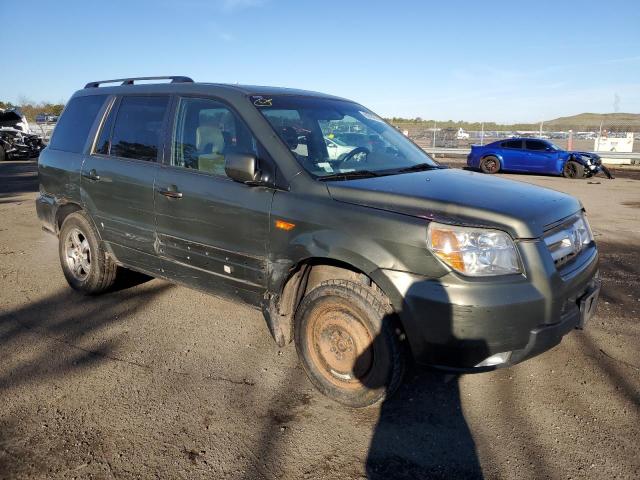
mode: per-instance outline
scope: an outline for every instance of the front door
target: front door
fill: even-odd
[[[155,233],[154,206],[154,181],[158,167],[158,155],[162,148],[162,131],[170,100],[170,96],[124,96],[114,101],[100,129],[96,143],[83,163],[81,181],[83,201],[94,220],[103,240],[109,244],[118,259],[123,263],[156,274],[159,270],[159,263],[154,249]]]
[[[157,247],[163,271],[166,276],[202,289],[237,296],[253,304],[259,304],[266,287],[266,245],[269,227],[269,214],[274,191],[267,187],[250,186],[236,182],[226,176],[224,168],[225,155],[230,152],[259,154],[257,142],[240,117],[223,103],[212,99],[180,98],[177,102],[173,121],[172,134],[165,162],[159,170],[156,182],[155,205],[158,243]]]
[[[555,173],[555,167],[557,159],[557,152],[551,149],[547,143],[539,140],[531,139],[533,140],[525,140],[525,146],[529,160],[530,170],[545,173]]]

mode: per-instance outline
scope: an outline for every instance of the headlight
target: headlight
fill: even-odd
[[[573,227],[575,232],[575,242],[580,243],[581,247],[590,243],[594,240],[593,234],[587,219],[584,215],[581,215],[575,223]]]
[[[431,222],[428,227],[427,236],[428,248],[441,260],[453,269],[465,275],[472,276],[490,276],[521,273],[519,257],[513,241],[507,233],[496,230],[448,225]]]

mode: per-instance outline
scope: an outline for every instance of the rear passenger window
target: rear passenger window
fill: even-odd
[[[522,148],[522,141],[518,140],[516,141],[508,141],[503,143],[502,146],[503,148],[520,149]]]
[[[258,149],[257,142],[244,123],[238,116],[225,105],[220,102],[208,99],[182,98],[177,109],[173,138],[171,161],[172,166],[194,169],[217,175],[225,175],[225,155],[229,153],[246,153],[257,155]]]
[[[91,95],[72,98],[66,106],[55,128],[53,135],[49,144],[49,148],[59,150],[75,153],[82,153],[89,132],[95,120],[97,114],[100,110],[108,95]]]
[[[167,109],[169,97],[139,96],[126,96],[121,99],[114,125],[111,142],[110,155],[127,158],[149,161],[155,161],[160,147],[161,133],[164,116]]]
[[[534,140],[527,140],[526,143],[526,149],[529,150],[536,150],[541,151],[546,150],[547,146],[544,142],[542,142]]]

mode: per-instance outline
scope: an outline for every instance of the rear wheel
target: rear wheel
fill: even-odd
[[[296,314],[295,342],[299,357],[310,381],[325,395],[343,404],[353,407],[363,407],[372,405],[393,394],[400,384],[404,374],[407,356],[401,332],[397,325],[388,301],[380,292],[361,284],[345,280],[331,280],[322,283],[304,298]]]
[[[481,160],[480,164],[480,168],[483,173],[492,174],[499,172],[500,168],[500,163],[497,157],[491,156],[487,156]]]
[[[67,281],[72,288],[86,294],[97,294],[109,289],[113,284],[116,277],[117,265],[106,253],[99,241],[98,236],[90,220],[84,212],[79,211],[71,214],[65,218],[60,231],[59,240],[59,256],[63,272]]]
[[[565,163],[565,165],[563,169],[563,173],[564,177],[572,179],[578,179],[584,177],[584,166],[574,161],[570,160]]]

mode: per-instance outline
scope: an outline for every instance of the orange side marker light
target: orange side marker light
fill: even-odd
[[[275,224],[276,228],[287,231],[289,231],[296,227],[294,223],[287,222],[283,220],[276,220]]]

